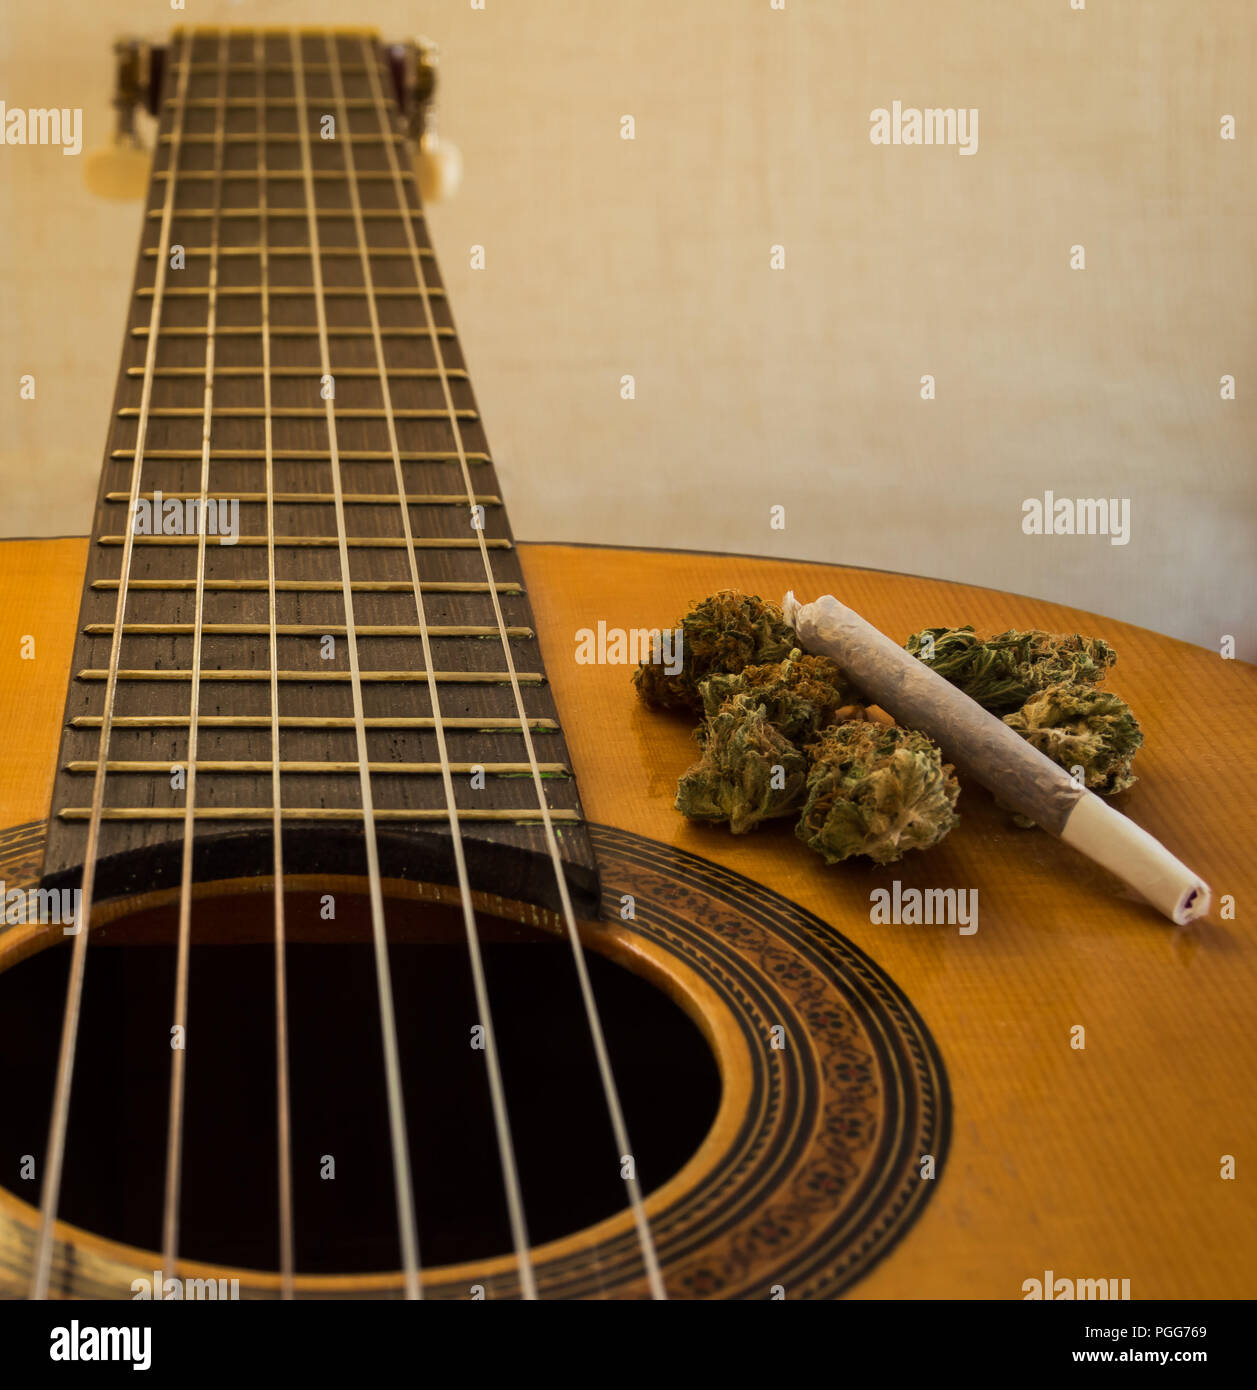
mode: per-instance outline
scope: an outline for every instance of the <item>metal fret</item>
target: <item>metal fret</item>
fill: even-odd
[[[269,411],[263,407],[220,407],[214,407],[213,414],[221,418],[256,419],[318,419],[323,417],[324,410],[314,407],[272,407]],[[344,419],[386,419],[388,413],[379,408],[334,406],[336,417]],[[449,418],[448,412],[437,408],[413,408],[394,412],[397,419],[444,420]],[[149,418],[198,418],[202,412],[195,407],[152,407]],[[117,411],[118,418],[137,418],[138,408],[123,407]],[[456,412],[457,419],[478,419],[477,411],[464,409]]]
[[[414,683],[427,678],[428,672],[420,669],[404,670],[361,671],[356,678],[351,670],[316,671],[282,670],[275,673],[280,682],[308,682],[341,683],[356,679],[381,683]],[[447,683],[492,684],[510,681],[510,672],[478,671],[436,671],[431,674],[436,681]],[[118,670],[117,680],[167,682],[192,680],[194,671],[175,668]],[[200,673],[200,680],[253,682],[271,679],[271,670],[231,669],[203,669]],[[77,671],[76,679],[94,681],[108,679],[108,670],[91,668]],[[543,684],[544,676],[540,673],[519,673],[519,681],[531,684]]]
[[[267,108],[287,109],[306,108],[300,98],[269,97],[266,102]],[[218,104],[214,98],[188,98],[183,102],[184,109],[199,109],[214,108]],[[252,98],[229,98],[226,102],[227,109],[246,109],[255,110],[256,104]],[[349,98],[346,103],[350,108],[374,110],[376,104],[372,98]],[[177,103],[175,98],[167,98],[161,104],[166,107],[172,107]],[[326,98],[315,98],[316,101],[326,101]]]
[[[467,498],[461,494],[406,494],[404,499],[408,505],[441,506],[454,505],[467,506]],[[346,504],[395,506],[400,499],[394,494],[370,493],[343,494],[342,499]],[[334,500],[334,494],[301,492],[274,493],[274,502],[301,504],[327,503]],[[207,495],[214,500],[237,500],[241,505],[267,502],[267,493],[235,493],[213,492]],[[164,500],[187,500],[200,497],[199,492],[164,491],[160,494]],[[502,506],[501,498],[491,494],[475,494],[475,502],[487,506]],[[129,494],[120,492],[105,493],[105,500],[111,502],[130,501]],[[154,494],[145,492],[140,495],[141,499],[153,501]]]
[[[274,449],[275,460],[294,461],[330,462],[330,455],[328,450]],[[459,456],[452,451],[404,451],[401,456],[402,462],[456,462]],[[368,450],[342,450],[339,455],[341,462],[359,462],[392,461],[392,451]],[[245,461],[265,458],[265,451],[253,449],[219,449],[210,454],[213,460],[230,460]],[[150,459],[167,460],[179,460],[200,457],[199,451],[182,449],[147,449],[144,455]],[[112,451],[110,457],[121,460],[133,457],[135,450],[120,448]],[[468,454],[467,461],[487,465],[491,462],[487,454]]]
[[[317,326],[272,326],[270,332],[272,337],[316,339],[320,336]],[[219,326],[216,330],[216,337],[258,337],[263,331],[261,325],[235,326]],[[167,338],[195,338],[201,340],[206,338],[205,327],[162,327],[160,329],[160,336]],[[428,330],[404,326],[389,326],[381,330],[384,336],[395,338],[428,338]],[[363,338],[371,335],[371,328],[328,326],[327,335],[333,338]],[[136,326],[131,329],[131,336],[142,339],[151,336],[148,326]],[[437,329],[438,336],[447,339],[456,336],[453,327],[442,327]]]
[[[365,298],[366,291],[360,287],[325,287],[323,291],[324,298]],[[308,286],[274,286],[269,289],[270,296],[293,297],[311,297],[314,290]],[[219,297],[241,297],[258,295],[262,292],[260,286],[233,286],[218,289]],[[422,292],[414,287],[390,287],[379,290],[380,297],[395,298],[418,297]],[[166,291],[167,297],[186,298],[206,297],[209,292],[207,287],[187,287]],[[151,298],[152,288],[142,287],[135,292],[138,298]],[[439,297],[444,297],[444,290],[436,289],[428,292]]]
[[[473,538],[415,538],[410,543],[403,537],[347,537],[347,544],[352,547],[367,549],[405,549],[411,546],[420,549],[476,549],[481,542]],[[298,536],[278,535],[273,538],[276,545],[288,548],[331,548],[339,545],[341,538],[334,536]],[[136,546],[177,547],[197,544],[198,536],[135,535],[131,538]],[[267,545],[267,536],[238,536],[231,543],[231,548]],[[113,546],[126,544],[126,535],[104,535],[96,538],[96,544]],[[492,549],[512,549],[512,542],[504,538],[485,538],[484,543]]]
[[[104,807],[100,819],[110,821],[153,821],[182,819],[185,814],[183,808],[121,807]],[[363,808],[285,807],[280,811],[284,821],[314,821],[363,820]],[[458,808],[456,814],[459,821],[478,821],[535,824],[542,820],[540,810],[466,809]],[[200,820],[272,820],[274,813],[272,807],[201,807],[195,807],[195,819]],[[445,809],[411,808],[402,810],[375,808],[373,814],[376,820],[409,823],[446,821],[450,813]],[[583,818],[576,811],[550,808],[548,814],[551,821],[572,824],[583,823]],[[88,819],[91,813],[87,807],[65,807],[57,813],[61,819],[72,821]]]
[[[190,635],[194,629],[191,623],[150,623],[136,622],[123,624],[124,635]],[[267,635],[271,630],[270,623],[203,623],[201,630],[207,635]],[[495,626],[481,625],[439,625],[427,627],[427,631],[434,637],[484,637],[497,636],[500,630]],[[321,635],[345,635],[345,624],[281,624],[275,626],[276,634],[284,636]],[[365,636],[419,636],[422,630],[418,625],[357,625],[357,634]],[[112,635],[114,624],[97,623],[84,625],[83,631],[92,635]],[[535,634],[531,627],[515,626],[507,629],[507,636],[520,639],[532,638]]]
[[[452,717],[439,720],[421,716],[368,716],[363,720],[366,728],[431,730],[440,727],[465,731],[508,732],[522,730],[521,720],[505,717]],[[355,722],[351,716],[325,716],[319,717],[279,716],[279,728],[306,729],[352,729]],[[180,728],[189,726],[188,715],[114,716],[112,725],[121,728]],[[197,721],[204,727],[235,728],[271,728],[271,716],[215,716],[201,715]],[[527,720],[529,728],[535,732],[556,733],[560,730],[556,721],[542,717]],[[76,716],[70,722],[75,728],[99,728],[102,716]]]
[[[282,760],[277,764],[281,772],[289,774],[352,774],[359,771],[360,764],[355,761]],[[519,776],[532,772],[528,762],[452,762],[445,765],[452,773],[469,774],[479,771],[492,776]],[[229,774],[253,774],[271,772],[273,763],[269,760],[198,760],[198,773]],[[368,772],[397,775],[440,776],[444,765],[430,762],[386,762],[369,762]],[[169,775],[170,762],[158,760],[109,760],[105,771],[121,773]],[[95,773],[99,763],[89,760],[65,763],[65,770],[76,775]],[[563,763],[550,762],[539,765],[545,776],[570,776],[570,769]]]
[[[264,143],[299,143],[302,137],[298,133],[282,132],[268,132],[262,137],[252,132],[236,132],[225,135],[225,143],[258,143],[260,138]],[[379,145],[384,144],[405,145],[406,137],[400,134],[390,133],[386,136],[369,134],[348,136],[344,134],[338,135],[338,144],[350,140],[354,143]],[[214,137],[211,133],[184,134],[183,139],[184,144],[212,143]],[[170,136],[163,134],[158,137],[158,144],[170,143]]]
[[[303,179],[302,171],[267,169],[261,175],[252,170],[231,170],[224,173],[224,182],[254,181],[260,178],[273,180],[298,181]],[[392,176],[388,171],[361,171],[355,175],[358,180],[379,181],[391,180]],[[202,181],[213,179],[212,171],[180,171],[178,176],[181,180]],[[346,178],[342,170],[314,171],[313,176],[316,181],[323,182]],[[154,180],[164,180],[170,176],[168,171],[158,170],[153,173]]]
[[[222,69],[229,73],[252,73],[262,75],[293,75],[296,71],[295,67],[268,62],[247,62],[236,60],[224,64]],[[191,73],[219,71],[218,65],[210,62],[194,62],[188,65]],[[331,64],[316,62],[304,62],[303,67],[306,72],[326,73],[331,70]],[[341,72],[352,75],[363,75],[369,70],[365,65],[342,67]]]
[[[424,220],[424,213],[418,208],[405,207],[397,209],[374,209],[365,211],[363,215],[372,220]],[[224,209],[219,216],[223,219],[235,220],[260,218],[261,210],[257,207]],[[177,219],[209,220],[216,216],[212,208],[181,208],[174,211]],[[305,218],[306,212],[305,207],[270,207],[269,212],[272,217]],[[323,207],[318,209],[316,215],[320,218],[344,220],[353,216],[352,211]],[[159,218],[161,214],[159,209],[152,209],[147,214],[149,218]]]
[[[425,592],[489,593],[491,588],[487,583],[476,581],[459,581],[427,580],[421,584]],[[282,591],[305,592],[341,592],[340,582],[309,580],[276,580],[276,588]],[[194,581],[175,579],[131,579],[129,587],[137,590],[183,591],[195,587]],[[410,581],[374,581],[356,580],[352,582],[353,592],[413,592]],[[266,580],[214,580],[206,579],[205,590],[228,591],[254,591],[267,589]],[[506,581],[496,583],[493,587],[499,594],[522,595],[522,585]],[[117,589],[119,581],[112,579],[93,580],[91,587],[95,589]]]
[[[320,367],[280,366],[271,368],[268,373],[263,367],[220,367],[216,369],[216,376],[249,379],[261,379],[265,374],[273,378],[321,378],[322,374]],[[439,377],[439,369],[420,367],[389,367],[387,375],[391,377],[414,379],[433,379]],[[202,369],[194,367],[167,367],[154,369],[153,376],[159,378],[179,378],[199,376]],[[353,367],[338,367],[334,374],[338,378],[374,378],[378,375],[373,369]],[[463,369],[454,369],[447,373],[450,377],[466,380],[469,374]],[[132,377],[141,375],[142,368],[128,368],[125,375]]]
[[[257,255],[264,249],[270,257],[305,257],[313,254],[309,246],[298,246],[262,247],[257,245],[218,248],[218,253],[223,257]],[[359,255],[357,248],[321,246],[317,253],[322,257],[340,258]],[[404,248],[372,247],[369,253],[373,257],[410,257],[410,251]],[[214,248],[207,247],[185,246],[184,251],[185,258],[210,256]],[[141,253],[147,258],[156,258],[160,252],[156,247],[145,247]],[[435,256],[431,247],[418,248],[418,254],[426,259]]]

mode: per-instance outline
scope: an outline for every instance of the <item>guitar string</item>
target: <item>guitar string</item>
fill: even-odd
[[[493,572],[492,563],[482,527],[476,533],[516,707],[521,724],[550,859],[554,869],[561,906],[614,1138],[619,1150],[622,1175],[634,1221],[648,1283],[653,1299],[662,1300],[667,1296],[611,1064],[590,981],[548,803],[537,760]],[[361,41],[365,65],[383,136],[398,206],[423,304],[427,330],[439,372],[449,423],[452,430],[465,490],[470,504],[474,506],[474,494],[460,422],[455,407],[428,288],[394,144],[390,140],[377,63],[366,36]]]
[[[523,1297],[532,1301],[537,1295],[520,1185],[491,1010],[444,731],[429,630],[416,557],[394,411],[359,192],[338,47],[330,33],[325,36],[333,94],[340,111],[347,188],[350,195],[390,445],[419,628],[449,823],[478,1019],[482,1028],[494,1124],[509,1220]]]
[[[207,523],[214,388],[215,338],[219,260],[217,252],[220,225],[217,214],[222,202],[227,83],[227,32],[221,30],[218,43],[219,70],[216,96],[213,193],[206,326],[200,480],[187,758],[178,924],[174,1024],[180,1046],[172,1044],[167,1133],[166,1176],[163,1215],[163,1267],[174,1273],[177,1262],[185,1099],[191,920],[195,828],[200,680],[202,663]]]
[[[128,523],[120,566],[116,607],[85,850],[77,931],[72,949],[42,1187],[40,1224],[35,1246],[30,1298],[46,1299],[51,1273],[56,1218],[64,1163],[71,1093],[93,902],[113,715],[137,513],[158,342],[184,121],[184,108],[189,78],[190,34],[181,37],[175,106],[169,145],[170,173],[163,202],[158,256],[155,263],[155,276],[128,505]]]
[[[270,328],[269,237],[265,47],[262,32],[256,32],[253,43],[256,72],[256,115],[257,175],[259,206],[259,271],[264,421],[270,669],[270,703],[274,912],[275,1023],[281,1299],[293,1299],[295,1265],[291,1152],[291,1113],[288,1044],[288,1019],[283,872],[282,804],[274,506],[275,502]]]
[[[422,1299],[413,1190],[393,996],[389,965],[375,816],[370,775],[358,654],[334,403],[330,395],[325,400],[330,459],[337,520],[343,598],[367,857],[373,939],[383,1043],[391,1145],[403,1267],[407,1298]],[[297,104],[314,291],[323,374],[329,379],[333,378],[323,288],[306,89],[300,38],[296,31],[289,31]]]
[[[51,1158],[44,1174],[43,1215],[32,1283],[32,1297],[46,1297],[54,1224],[68,1117],[70,1083],[81,1000],[86,935],[89,924],[120,641],[123,629],[122,616],[124,611],[133,545],[130,528],[125,545],[122,579],[120,582],[105,711],[101,726],[101,749],[93,795],[93,815],[89,824],[89,845],[85,856],[83,895],[80,903],[80,935],[83,941],[75,940],[75,961],[72,962],[52,1122],[50,1126],[49,1157]],[[482,534],[479,539],[618,1145],[627,1154],[630,1153],[576,929],[552,827],[494,584],[490,563]],[[165,278],[166,261],[163,253],[158,259],[155,290],[148,337],[140,419],[133,465],[131,494],[131,515],[138,500],[163,290]],[[180,65],[176,112],[169,144],[171,144],[171,170],[163,212],[161,248],[169,247],[170,219],[174,200],[188,71],[189,40],[185,39]],[[626,1178],[639,1230],[647,1271],[656,1297],[664,1297],[648,1226],[644,1224],[640,1190],[635,1177]],[[408,221],[405,224],[410,254],[415,264],[424,300],[430,335],[439,366],[444,365],[421,266],[421,259]],[[312,180],[310,179],[309,133],[306,127],[301,136],[316,280],[321,280],[317,243],[317,228],[313,217]],[[338,522],[341,530],[341,561],[343,578],[347,574],[347,555],[344,548],[344,517],[336,450],[334,418],[329,405],[330,432],[334,482],[336,483]],[[475,499],[445,370],[440,371],[451,420],[459,447],[459,459],[469,499]],[[347,611],[347,628],[351,631],[351,664],[354,668],[355,722],[359,734],[360,762],[362,761],[361,694],[357,682],[356,649],[352,639],[352,618]],[[386,129],[384,140],[401,206],[407,206],[402,189],[394,151],[389,143],[389,135]],[[396,1106],[397,1080],[394,1074],[390,1082],[390,1114],[394,1128],[395,1171],[398,1169]],[[378,856],[373,856],[374,826],[368,839],[368,859],[376,858],[373,877],[373,910],[378,905]],[[407,1261],[407,1283],[411,1296],[421,1296],[417,1287],[417,1261]],[[371,83],[382,122],[385,120],[378,93],[378,75],[367,57]],[[300,71],[300,53],[294,54],[303,115],[307,115],[304,82]],[[330,365],[325,322],[320,322],[320,344],[325,367]],[[399,1192],[399,1213],[402,1214],[403,1256],[406,1257],[406,1207],[402,1192]],[[370,820],[369,782],[364,771],[364,819]],[[384,1004],[391,991],[381,990],[381,1012],[391,1016],[391,1008]],[[201,540],[204,544],[205,508],[201,506]],[[346,588],[347,610],[352,610],[352,600]],[[274,590],[271,588],[272,624],[274,619]],[[204,587],[198,586],[198,611]],[[321,295],[318,296],[320,319],[323,320]],[[381,933],[378,931],[378,914],[373,912],[377,920],[377,948]],[[202,504],[207,487],[203,477]],[[388,1029],[386,1028],[386,1061],[388,1053]],[[384,982],[388,966],[384,961]],[[195,729],[195,720],[190,721],[191,729]],[[212,351],[212,339],[206,351]],[[395,1065],[395,1029],[393,1035]],[[402,1134],[403,1154],[404,1154],[404,1129]],[[194,768],[194,758],[188,760]],[[408,1169],[408,1157],[403,1165]],[[410,1243],[413,1248],[413,1229]]]

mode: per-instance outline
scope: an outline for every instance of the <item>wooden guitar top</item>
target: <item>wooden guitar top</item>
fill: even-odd
[[[674,846],[738,872],[810,910],[874,959],[907,995],[935,1040],[948,1076],[952,1110],[951,1151],[918,1221],[848,1296],[1023,1298],[1022,1282],[1044,1276],[1129,1279],[1131,1298],[1257,1297],[1257,1199],[1250,1170],[1257,1148],[1257,1060],[1253,1024],[1257,959],[1247,922],[1257,900],[1254,858],[1257,674],[1253,667],[1127,624],[1037,600],[963,585],[832,566],[715,555],[526,544],[520,549],[547,667],[589,819]],[[1045,834],[1015,828],[980,787],[962,790],[960,826],[936,849],[882,869],[861,863],[828,869],[793,837],[788,821],[742,838],[688,823],[672,809],[676,778],[695,757],[689,720],[648,712],[635,701],[628,666],[576,664],[578,629],[674,626],[689,601],[728,586],[778,599],[790,587],[804,600],[831,591],[898,642],[922,627],[971,623],[982,633],[1023,626],[1103,636],[1120,654],[1108,685],[1129,702],[1146,732],[1134,789],[1115,803],[1211,883],[1215,902],[1209,918],[1179,931],[1105,873]],[[0,544],[0,831],[46,818],[87,541],[67,539]],[[902,887],[978,889],[978,927],[872,924],[869,893],[898,879]],[[35,637],[34,660],[21,658],[24,636]]]

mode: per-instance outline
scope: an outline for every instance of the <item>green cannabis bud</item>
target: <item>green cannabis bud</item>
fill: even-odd
[[[1098,685],[1118,658],[1107,642],[1074,634],[1053,634],[1036,630],[1021,632],[1010,630],[983,641],[969,625],[958,628],[928,628],[911,636],[905,644],[907,650],[992,713],[1001,715],[1018,709],[1037,692],[1064,681]]]
[[[808,750],[812,760],[807,779],[807,795],[795,834],[831,864],[862,854],[879,864],[895,863],[909,849],[926,849],[940,841],[958,821],[954,808],[960,789],[950,764],[943,763],[939,748],[925,735],[913,730],[867,722],[848,722],[826,731]]]
[[[681,708],[699,712],[704,708],[698,684],[712,673],[737,673],[749,665],[783,660],[796,645],[795,637],[777,604],[726,588],[693,605],[678,626],[682,629],[682,670],[671,676],[660,663],[642,663],[632,677],[642,701],[653,708]]]
[[[680,778],[675,808],[692,820],[729,823],[732,833],[744,835],[763,820],[792,813],[802,800],[807,772],[807,759],[770,723],[764,709],[744,694],[727,700],[696,735],[703,744],[703,757]]]
[[[1130,709],[1119,696],[1080,682],[1054,684],[1032,697],[1019,711],[1005,716],[1004,722],[1050,759],[1068,771],[1081,766],[1086,788],[1109,797],[1127,789],[1137,780],[1131,770],[1131,761],[1144,740],[1140,726]]]
[[[805,654],[796,646],[782,662],[751,665],[734,674],[715,673],[700,683],[699,690],[707,718],[713,717],[727,700],[744,694],[763,709],[769,723],[788,740],[800,747],[812,741],[823,727],[861,717],[864,708],[846,682],[839,667],[828,657]]]

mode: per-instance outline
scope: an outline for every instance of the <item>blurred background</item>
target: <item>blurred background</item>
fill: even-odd
[[[162,39],[175,24],[374,24],[388,40],[424,33],[442,45],[441,130],[462,148],[467,173],[458,198],[432,211],[432,232],[519,539],[730,551],[844,563],[972,582],[1075,604],[1217,649],[1230,633],[1242,658],[1257,659],[1257,4],[1241,0],[991,0],[663,0],[369,0],[356,4],[189,0],[186,10],[105,0],[53,5],[6,6],[0,22],[0,97],[11,107],[83,107],[85,152],[111,138],[112,39],[125,35]],[[1,146],[0,536],[88,533],[139,230],[139,206],[92,199],[78,159],[45,147]],[[979,108],[978,150],[871,145],[870,113],[897,100],[907,107]],[[1059,498],[1129,498],[1129,544],[1098,536],[1026,536],[1021,504],[1049,490]],[[36,400],[18,398],[24,373],[36,375]],[[485,269],[471,269],[471,246],[485,247]],[[636,399],[621,399],[622,376],[635,377]],[[622,116],[634,117],[635,140],[621,139]]]

